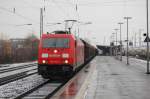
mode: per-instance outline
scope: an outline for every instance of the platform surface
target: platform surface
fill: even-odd
[[[126,65],[126,61],[124,57],[123,61],[124,62],[122,62],[118,60],[113,57],[107,56],[97,56],[96,59],[96,68],[93,73],[87,89],[85,93],[85,95],[84,99],[150,99],[150,75],[145,74],[146,70],[146,62],[138,60],[139,59],[129,59],[130,63],[130,65]]]

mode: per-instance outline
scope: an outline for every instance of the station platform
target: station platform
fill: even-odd
[[[125,57],[124,57],[122,62],[118,60],[113,57],[107,56],[97,56],[94,60],[96,63],[96,68],[93,72],[91,77],[88,83],[89,83],[86,89],[85,93],[82,98],[87,99],[150,99],[150,75],[146,74],[146,62],[142,60],[136,59],[132,59],[134,58],[129,59],[130,63],[130,65],[126,65],[126,62]],[[76,99],[80,99],[80,97],[76,97]]]

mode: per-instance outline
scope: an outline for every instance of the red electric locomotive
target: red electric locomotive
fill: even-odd
[[[39,46],[38,63],[38,73],[44,77],[42,78],[52,78],[55,76],[62,76],[60,75],[70,76],[76,69],[77,68],[83,64],[85,59],[84,58],[84,44],[81,40],[77,38],[73,35],[71,34],[67,34],[67,32],[60,31],[56,31],[55,34],[43,34],[41,38]]]

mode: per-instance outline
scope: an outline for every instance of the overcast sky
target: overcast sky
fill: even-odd
[[[139,29],[142,29],[142,33],[146,32],[146,0],[0,0],[0,33],[4,33],[10,38],[22,38],[26,37],[29,33],[33,33],[37,35],[39,38],[40,16],[40,9],[41,7],[45,7],[44,16],[44,32],[58,30],[64,30],[65,26],[64,24],[54,25],[49,25],[48,27],[48,23],[53,23],[64,22],[64,20],[73,19],[75,19],[84,22],[92,22],[92,24],[86,25],[80,24],[79,27],[80,34],[79,36],[83,38],[87,38],[93,42],[97,44],[109,44],[110,40],[110,37],[114,31],[115,28],[119,28],[118,22],[124,22],[124,25],[122,25],[122,38],[125,39],[126,37],[126,20],[123,19],[124,16],[129,16],[133,18],[129,21],[129,38],[132,39],[136,32],[137,36],[137,40],[138,42],[139,33]],[[73,32],[77,31],[77,26],[75,23],[72,30]],[[27,25],[22,25],[24,24],[34,24],[29,26]],[[77,10],[76,9],[76,4],[78,5]],[[118,32],[118,38],[119,36],[119,30]]]

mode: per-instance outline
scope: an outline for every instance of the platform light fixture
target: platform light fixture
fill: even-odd
[[[120,25],[120,61],[122,61],[122,34],[121,31],[122,33],[121,29],[121,25],[124,23],[122,22],[117,23]]]
[[[129,59],[128,50],[129,48],[128,49],[129,45],[128,42],[129,44],[128,36],[128,20],[133,18],[131,17],[125,17],[123,18],[127,20],[127,65],[129,65]]]
[[[117,57],[117,45],[118,45],[117,41],[118,43],[117,32],[119,29],[115,28],[114,31],[115,29],[116,39],[116,45],[115,49],[116,55]]]

